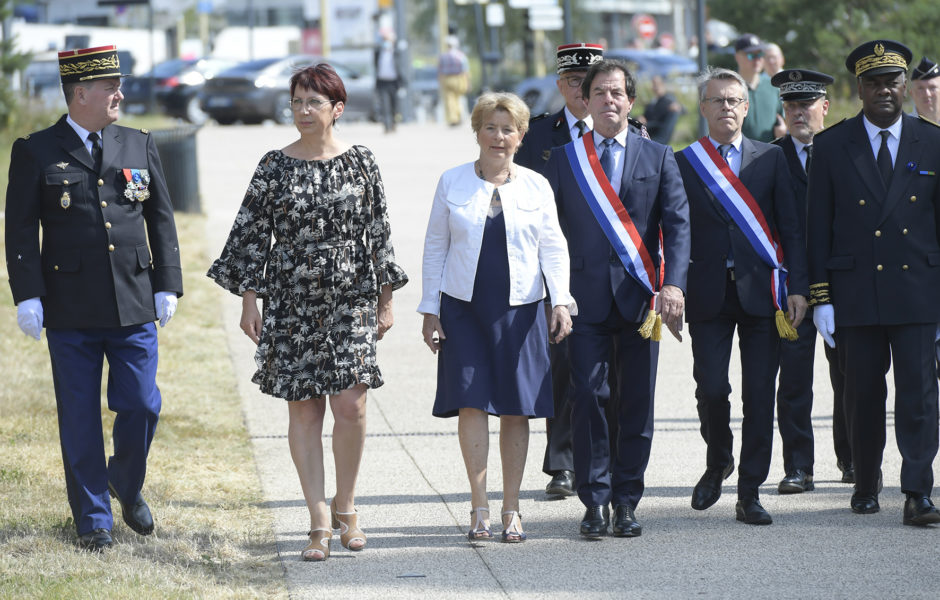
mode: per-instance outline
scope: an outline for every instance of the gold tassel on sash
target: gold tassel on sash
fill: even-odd
[[[661,340],[661,333],[662,321],[661,316],[652,309],[650,309],[645,320],[641,325],[637,332],[645,339],[650,339],[657,342]]]
[[[781,310],[777,310],[775,316],[776,326],[780,337],[789,341],[794,341],[798,339],[798,335],[797,332],[792,325],[787,315]]]

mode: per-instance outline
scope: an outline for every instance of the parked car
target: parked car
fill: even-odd
[[[151,88],[153,87],[156,108],[171,116],[182,118],[192,123],[200,124],[206,120],[207,116],[200,108],[198,95],[207,80],[224,70],[236,65],[237,61],[215,58],[196,58],[182,59],[176,58],[157,64],[151,71],[143,75],[127,78],[122,85],[122,92],[124,96],[124,110],[129,114],[140,114],[146,111]]]
[[[297,68],[323,62],[330,63],[343,80],[347,93],[344,118],[353,120],[369,118],[373,112],[374,84],[372,79],[330,59],[309,55],[292,55],[281,58],[268,58],[244,62],[220,73],[206,83],[201,94],[200,106],[209,116],[221,124],[230,124],[240,120],[244,123],[259,123],[266,119],[273,119],[276,123],[286,124],[293,123],[290,102],[289,79]]]
[[[673,85],[682,86],[690,84],[698,72],[698,66],[695,61],[687,57],[657,50],[646,50],[625,48],[605,51],[605,58],[624,60],[630,64],[637,79],[641,82],[649,80],[655,75],[660,75]],[[515,91],[529,106],[531,114],[554,113],[563,107],[564,101],[556,87],[557,75],[552,74],[542,77],[534,77],[525,79],[516,86]]]

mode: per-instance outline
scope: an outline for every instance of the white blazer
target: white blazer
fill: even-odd
[[[545,178],[529,169],[517,165],[517,176],[508,183],[498,187],[505,220],[510,279],[509,305],[515,306],[540,301],[545,297],[545,282],[553,306],[566,305],[572,315],[577,314],[576,302],[569,292],[570,271],[567,244],[559,224],[553,191]],[[440,177],[432,206],[425,239],[422,274],[423,292],[417,312],[439,315],[441,292],[463,301],[471,300],[487,214],[495,186],[478,177],[472,162],[448,170]]]

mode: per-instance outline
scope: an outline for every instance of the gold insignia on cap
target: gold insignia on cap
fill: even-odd
[[[881,43],[877,43],[874,47],[874,52],[875,56],[882,56],[884,53],[884,47]]]

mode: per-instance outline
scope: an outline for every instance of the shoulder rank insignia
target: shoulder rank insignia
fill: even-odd
[[[62,170],[63,170],[70,164],[67,162],[58,162],[60,163],[56,163],[56,166]]]
[[[30,138],[30,134],[22,135],[20,139],[27,140]]]
[[[549,116],[549,112],[544,112],[540,114],[530,118],[530,122],[533,122],[541,120]]]
[[[548,150],[543,150],[542,154],[542,158],[545,162],[546,161],[550,158],[551,150],[552,149],[546,149]]]
[[[149,134],[150,132],[150,130],[145,128],[141,128],[140,131],[141,133],[145,134]]]
[[[937,123],[928,118],[918,114],[918,117],[921,121],[931,125],[935,127],[940,127],[940,124]]]
[[[127,182],[124,196],[129,200],[133,202],[141,202],[148,199],[150,196],[149,188],[150,178],[149,172],[145,169],[123,169],[122,172]]]

